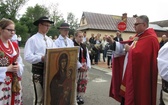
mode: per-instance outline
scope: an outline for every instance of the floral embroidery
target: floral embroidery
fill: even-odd
[[[5,82],[8,86],[11,82],[12,81],[10,76],[6,76]]]
[[[79,80],[78,83],[78,92],[85,92],[86,90],[87,80],[83,79],[81,80]]]
[[[6,95],[3,97],[5,100],[9,99],[10,95]]]
[[[10,87],[9,87],[2,88],[2,91],[7,91],[11,90]]]
[[[0,58],[0,64],[1,66],[5,66],[9,64],[9,61],[7,57],[4,57]]]
[[[0,101],[10,99],[8,98],[12,96],[8,95],[4,95],[4,96],[0,98]]]
[[[21,101],[16,99],[15,102],[15,104],[19,104],[20,102]]]

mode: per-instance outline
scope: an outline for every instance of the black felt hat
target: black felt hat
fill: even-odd
[[[44,22],[49,22],[51,24],[55,23],[54,22],[49,20],[48,17],[44,16],[42,17],[41,17],[33,23],[35,26],[38,26],[39,23]]]
[[[58,26],[57,29],[70,29],[69,26],[69,24],[67,23],[62,23],[59,28]]]

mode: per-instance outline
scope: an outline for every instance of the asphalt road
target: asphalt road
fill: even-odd
[[[111,80],[111,75],[110,75],[106,72],[94,69],[91,69],[89,72],[89,81],[87,89],[85,96],[85,105],[119,105],[118,102],[117,102],[110,97],[109,96],[109,91]]]

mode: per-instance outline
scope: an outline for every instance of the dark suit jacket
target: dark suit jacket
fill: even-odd
[[[119,40],[118,39],[116,36],[114,39],[116,41],[123,41],[123,38],[119,38]]]

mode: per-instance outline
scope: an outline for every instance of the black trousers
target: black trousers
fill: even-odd
[[[162,89],[160,92],[160,101],[159,105],[165,105],[162,98]]]
[[[125,104],[125,100],[122,96],[121,105],[125,105],[124,102]]]
[[[163,91],[167,93],[168,93],[168,82],[166,80],[162,79],[162,89],[160,93],[160,101],[159,105],[165,105],[164,101],[163,103],[163,99],[162,96],[163,98],[162,91]]]
[[[110,66],[112,65],[111,60],[111,56],[108,56],[107,59],[107,65]]]
[[[33,64],[32,67],[32,71],[33,75],[32,78],[34,89],[34,100],[33,105],[41,105],[43,102],[43,75],[44,67],[44,63],[40,62],[36,64]]]
[[[105,50],[102,50],[103,56],[103,60],[105,63],[105,56],[106,58],[105,52],[106,54]]]
[[[93,65],[94,54],[90,54],[91,65],[92,63]]]
[[[94,58],[95,65],[96,64],[98,64],[98,58],[99,54],[100,53],[96,52]]]

